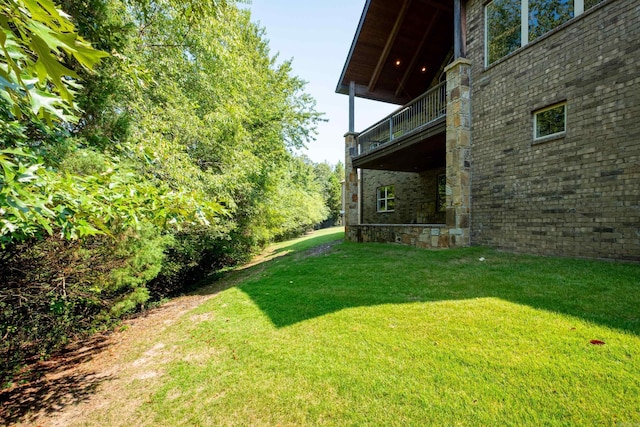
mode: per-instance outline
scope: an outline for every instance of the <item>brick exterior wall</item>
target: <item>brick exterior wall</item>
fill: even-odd
[[[437,176],[445,173],[445,168],[440,168],[421,173],[368,170],[362,170],[362,224],[444,224],[446,213],[442,212],[436,212],[437,186]],[[395,193],[395,212],[377,212],[377,187],[393,185]]]
[[[530,44],[485,69],[484,62],[484,19],[483,0],[470,0],[467,4],[467,55],[472,63],[472,197],[471,218],[472,244],[540,254],[640,260],[640,72],[640,9],[637,0],[608,0]],[[567,127],[565,136],[536,144],[533,140],[533,111],[560,101],[566,101]]]

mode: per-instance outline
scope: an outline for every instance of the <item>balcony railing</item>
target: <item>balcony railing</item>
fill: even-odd
[[[358,135],[358,155],[365,154],[383,145],[387,144],[419,129],[445,116],[446,114],[446,81],[432,88],[420,96],[362,132]]]

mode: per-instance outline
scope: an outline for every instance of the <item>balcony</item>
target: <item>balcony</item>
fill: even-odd
[[[358,136],[358,153],[353,159],[353,165],[358,168],[392,170],[415,172],[419,172],[430,168],[444,165],[446,114],[446,81],[435,86],[420,96],[362,132]]]

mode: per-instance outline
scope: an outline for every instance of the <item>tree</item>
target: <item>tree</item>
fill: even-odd
[[[292,160],[291,150],[300,147],[312,137],[319,114],[314,111],[314,101],[303,92],[304,82],[292,76],[290,61],[277,64],[277,58],[271,57],[263,30],[251,22],[249,12],[227,5],[220,8],[217,14],[196,22],[170,19],[171,14],[159,11],[136,13],[146,21],[140,22],[140,39],[135,43],[144,45],[146,49],[138,49],[140,61],[146,64],[153,83],[146,87],[139,102],[131,106],[136,122],[141,125],[132,134],[138,151],[143,151],[153,158],[154,168],[171,185],[189,188],[223,200],[232,214],[232,226],[242,235],[260,236],[255,242],[264,242],[281,233],[279,224],[269,231],[264,228],[265,200],[272,199],[279,190],[275,182],[280,182]],[[195,164],[201,172],[190,170]]]
[[[247,258],[260,244],[314,227],[328,215],[322,187],[314,175],[314,166],[292,153],[312,139],[319,116],[310,97],[304,93],[304,82],[292,75],[290,61],[280,61],[270,53],[263,29],[250,22],[250,13],[225,0],[61,0],[67,15],[48,0],[3,2],[0,17],[2,49],[0,119],[0,264],[6,284],[0,287],[0,352],[10,368],[26,354],[45,355],[72,335],[100,327],[155,298],[164,298],[213,271]],[[86,39],[111,55],[95,51]]]
[[[316,175],[316,179],[322,187],[322,191],[325,205],[329,212],[328,218],[332,224],[337,224],[341,216],[342,204],[342,185],[341,183],[344,178],[344,168],[341,161],[334,167],[325,162],[315,165],[314,171]]]
[[[20,0],[9,2],[3,2],[0,6],[0,115],[3,123],[0,152],[0,245],[4,246],[15,239],[21,239],[45,231],[51,233],[53,221],[63,220],[64,209],[56,211],[46,173],[33,150],[26,143],[34,134],[25,132],[28,127],[38,130],[37,135],[44,139],[56,133],[55,123],[77,120],[77,110],[74,103],[74,93],[80,87],[76,79],[78,74],[60,62],[63,56],[76,62],[81,69],[90,70],[106,53],[93,49],[90,44],[78,35],[68,16],[50,0],[32,1]],[[98,229],[80,223],[80,232]]]

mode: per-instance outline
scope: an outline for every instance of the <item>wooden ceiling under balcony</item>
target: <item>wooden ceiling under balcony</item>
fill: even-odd
[[[447,0],[367,0],[346,62],[336,90],[337,93],[349,94],[349,82],[355,82],[355,96],[403,105],[426,91],[440,72],[453,47],[453,1]]]

